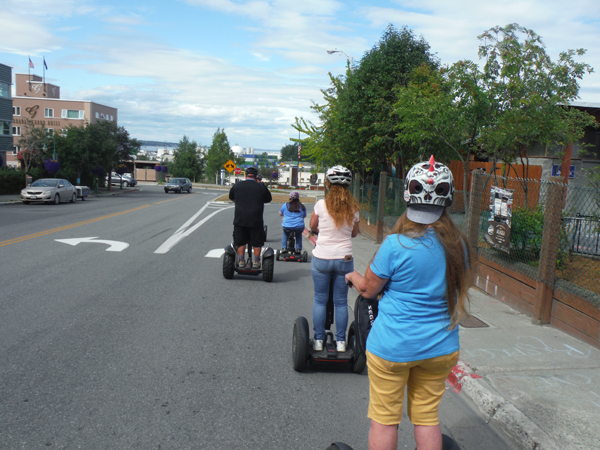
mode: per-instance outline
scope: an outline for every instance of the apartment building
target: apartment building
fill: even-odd
[[[6,153],[12,154],[13,145],[12,130],[12,98],[11,94],[12,68],[3,64],[0,64],[0,167],[6,166]]]
[[[15,95],[12,99],[12,141],[14,148],[6,157],[8,165],[18,166],[19,141],[25,130],[25,125],[29,119],[35,126],[44,125],[48,133],[63,134],[69,125],[80,126],[86,123],[92,124],[100,121],[107,120],[117,122],[117,109],[87,100],[68,100],[60,98],[60,87],[50,83],[45,83],[39,75],[15,74]]]

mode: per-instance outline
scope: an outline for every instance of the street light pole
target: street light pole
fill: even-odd
[[[354,68],[354,66],[353,57],[348,55],[343,51],[336,49],[332,50],[327,50],[327,53],[331,55],[332,54],[336,53],[340,53],[344,54],[350,61],[351,63],[351,70],[355,69]]]

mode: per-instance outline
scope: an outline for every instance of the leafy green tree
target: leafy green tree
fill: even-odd
[[[214,133],[211,145],[205,157],[206,163],[206,174],[209,180],[214,180],[214,177],[218,176],[225,163],[229,160],[233,160],[236,165],[239,165],[239,158],[236,158],[232,150],[225,132],[224,129],[218,128],[216,132]]]
[[[194,181],[199,180],[203,177],[204,169],[204,163],[202,158],[198,151],[198,144],[194,141],[190,141],[188,137],[184,135],[174,153],[174,160],[169,169],[172,175],[178,177],[185,177]]]
[[[323,124],[320,128],[297,118],[295,128],[309,136],[308,150],[315,156],[317,162],[328,160],[344,164],[354,169],[375,169],[391,171],[392,166],[400,167],[415,159],[415,152],[409,148],[402,148],[398,139],[398,116],[391,114],[393,106],[397,99],[397,87],[406,87],[411,70],[424,64],[436,68],[438,64],[437,58],[431,53],[429,43],[423,38],[416,38],[413,32],[405,26],[397,30],[393,25],[389,25],[376,45],[363,56],[358,67],[353,71],[349,66],[344,79],[330,76],[332,83],[331,90],[323,91],[326,101],[325,105],[314,105],[313,109],[318,113]]]
[[[281,157],[281,161],[297,161],[298,159],[298,143],[293,143],[295,144],[288,144],[282,147],[280,151]]]
[[[586,73],[594,71],[588,64],[574,61],[576,57],[585,55],[584,49],[562,51],[556,63],[549,57],[540,36],[533,31],[517,24],[510,24],[504,27],[497,26],[486,31],[480,36],[479,56],[486,59],[483,74],[490,99],[494,99],[494,116],[482,134],[482,144],[500,153],[500,158],[509,164],[518,159],[526,163],[528,149],[536,144],[547,145],[563,145],[574,142],[583,136],[585,126],[593,125],[594,120],[590,115],[567,106],[569,102],[578,98],[579,82]]]

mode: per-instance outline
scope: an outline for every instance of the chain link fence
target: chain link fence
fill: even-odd
[[[489,260],[527,276],[534,280],[557,285],[583,297],[600,306],[600,192],[590,188],[577,187],[551,181],[501,177],[475,171],[473,175],[474,191],[466,196],[470,206],[475,205],[480,212],[479,223],[470,228],[467,219],[469,211],[462,206],[463,191],[456,191],[454,196],[461,196],[460,206],[449,208],[450,214],[457,225],[466,233],[475,229],[477,252]],[[384,234],[389,234],[398,219],[406,209],[404,198],[404,180],[382,177],[379,184],[353,182],[351,188],[361,207],[361,218],[371,225],[376,225],[383,220]],[[510,231],[508,251],[502,251],[494,246],[490,234],[490,225],[497,219],[490,194],[492,185],[512,192],[510,215],[505,221]],[[385,190],[382,219],[378,219],[380,188]]]
[[[600,306],[600,236],[599,193],[593,189],[568,185],[551,181],[496,177],[480,173],[474,173],[474,192],[471,207],[476,207],[481,211],[477,240],[477,253],[503,266],[525,275],[536,281],[559,285],[569,291],[582,296]],[[489,197],[492,186],[512,191],[512,202],[507,219],[499,218],[494,204],[498,199]],[[506,220],[509,230],[509,250],[500,250],[493,238],[494,222]]]

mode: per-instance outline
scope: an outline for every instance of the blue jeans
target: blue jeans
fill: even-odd
[[[326,306],[328,300],[330,283],[333,283],[333,296],[335,327],[336,331],[335,336],[336,341],[346,341],[346,330],[348,322],[348,308],[347,297],[349,288],[345,281],[345,274],[352,272],[354,269],[353,260],[345,261],[343,259],[327,260],[318,258],[313,256],[311,262],[311,269],[314,285],[313,323],[315,340],[323,340],[325,336]]]
[[[281,244],[281,248],[283,249],[287,248],[287,241],[289,236],[292,232],[296,232],[296,237],[295,242],[296,240],[295,248],[302,251],[302,233],[306,227],[302,226],[298,228],[291,228],[283,227],[283,232]]]

